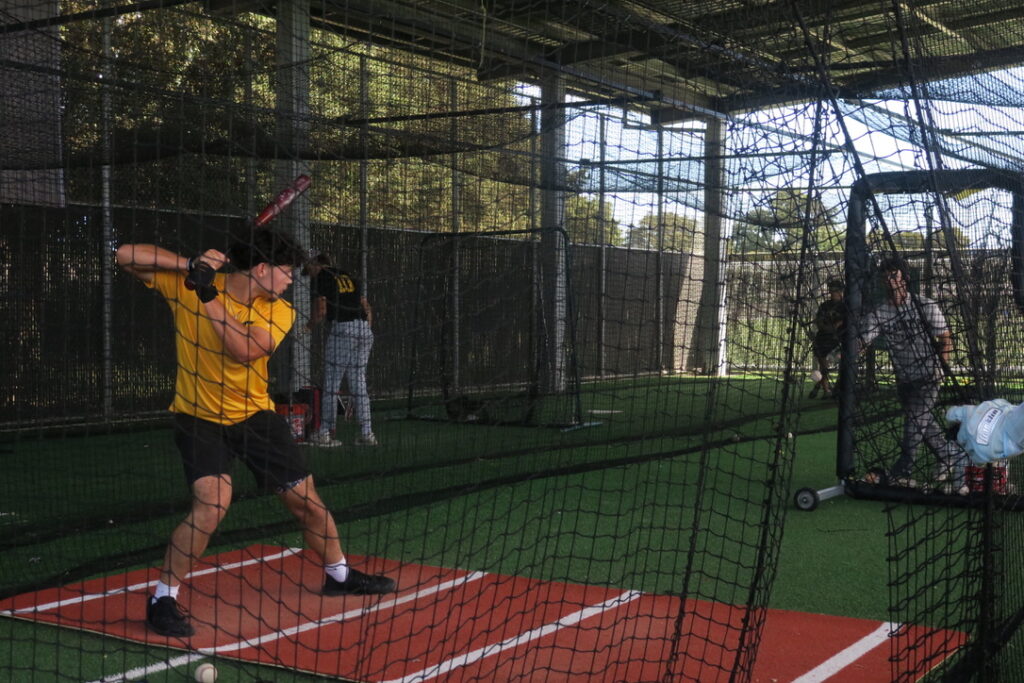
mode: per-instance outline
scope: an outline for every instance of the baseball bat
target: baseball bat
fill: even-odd
[[[301,174],[289,185],[278,194],[260,213],[253,221],[253,227],[262,227],[271,221],[298,197],[308,189],[312,182],[308,175]]]
[[[293,202],[297,198],[308,189],[312,182],[308,175],[300,174],[269,203],[251,222],[252,227],[261,228],[271,221]],[[190,271],[185,280],[185,286],[193,291],[197,285],[197,275],[190,263]],[[200,263],[194,268],[204,268],[211,271],[208,277],[212,277],[212,270],[209,266]]]

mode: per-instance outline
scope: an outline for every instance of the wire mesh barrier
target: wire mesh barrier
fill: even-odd
[[[0,306],[9,341],[0,368],[3,482],[0,486],[0,677],[13,680],[167,680],[209,658],[232,680],[797,680],[816,679],[838,652],[795,646],[793,632],[819,632],[815,612],[848,613],[775,598],[796,458],[836,461],[842,515],[886,510],[888,530],[863,556],[885,546],[889,596],[855,650],[881,652],[863,680],[1020,679],[1019,481],[1016,464],[969,462],[946,429],[945,408],[997,398],[1024,401],[1020,355],[1022,272],[1019,45],[1024,13],[999,2],[910,3],[424,2],[14,0],[0,8]],[[806,434],[836,436],[837,454],[797,446]],[[787,632],[794,613],[808,622]]]
[[[921,501],[929,507],[894,507],[889,510],[892,560],[891,602],[899,621],[970,633],[973,643],[959,663],[941,663],[915,654],[911,638],[901,653],[901,668],[911,674],[937,669],[956,679],[991,666],[985,675],[996,676],[998,667],[1012,670],[1011,657],[995,655],[1009,645],[1018,620],[1015,596],[1020,594],[1020,574],[1000,559],[998,548],[1012,546],[1016,531],[1018,474],[1001,461],[985,466],[974,464],[939,421],[947,408],[1001,397],[1020,403],[1021,368],[1016,358],[1021,311],[1017,275],[1021,224],[1019,179],[1013,174],[974,170],[892,173],[864,178],[875,193],[853,192],[847,238],[848,308],[854,332],[849,336],[838,469],[856,495],[893,501]],[[922,584],[946,594],[977,593],[982,609],[920,593]],[[902,240],[908,232],[923,237],[919,243]],[[885,341],[875,350],[877,337]]]

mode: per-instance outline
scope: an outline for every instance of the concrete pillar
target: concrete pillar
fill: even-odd
[[[565,87],[563,79],[556,75],[545,79],[541,85],[541,105],[553,105],[542,108],[541,121],[540,183],[541,187],[541,226],[544,230],[540,241],[541,301],[540,324],[541,382],[542,390],[549,393],[559,393],[566,389],[568,360],[565,346],[567,307],[567,284],[566,261],[567,241],[563,232],[548,229],[564,227],[565,145],[565,110],[557,105],[565,100]]]
[[[276,98],[278,115],[277,134],[283,152],[278,160],[275,172],[275,192],[291,183],[294,178],[303,173],[310,174],[308,162],[300,158],[308,148],[309,122],[310,9],[309,0],[280,0],[277,4],[277,29],[276,34],[277,64]],[[293,340],[288,383],[293,391],[305,385],[312,384],[310,347],[311,337],[304,328],[310,313],[310,294],[309,279],[297,276],[292,288],[292,300],[296,308],[297,318],[293,331]],[[273,225],[275,229],[292,236],[307,251],[310,246],[310,201],[307,193],[294,201],[289,210],[278,217]],[[313,178],[313,187],[315,192],[317,179]]]
[[[707,122],[705,137],[705,179],[703,257],[694,256],[691,272],[696,272],[698,265],[702,273],[699,302],[692,346],[693,350],[689,362],[689,369],[708,375],[723,375],[726,367],[725,344],[725,292],[726,288],[725,247],[722,228],[723,196],[725,184],[723,156],[724,146],[724,134],[722,121],[711,117]]]

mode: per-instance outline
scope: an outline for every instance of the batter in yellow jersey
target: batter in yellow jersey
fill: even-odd
[[[305,541],[324,564],[323,595],[376,594],[395,591],[395,582],[388,577],[364,573],[348,565],[340,544],[336,523],[316,491],[311,474],[284,418],[276,413],[268,393],[268,360],[295,322],[294,309],[280,297],[291,286],[295,268],[302,264],[302,251],[292,240],[267,230],[258,230],[230,247],[226,254],[212,248],[191,259],[151,244],[124,244],[116,250],[119,267],[161,293],[172,311],[178,365],[175,394],[170,410],[174,415],[174,437],[192,495],[191,510],[175,529],[166,548],[162,569],[146,611],[147,627],[163,636],[186,639],[196,632],[178,604],[180,587],[232,503],[234,461],[242,460],[262,489],[273,491],[301,525]],[[230,263],[236,270],[220,275],[217,270]]]

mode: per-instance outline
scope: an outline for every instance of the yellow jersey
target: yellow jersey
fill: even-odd
[[[260,411],[275,409],[268,391],[268,355],[247,363],[240,363],[226,352],[221,338],[216,332],[195,292],[185,287],[183,274],[171,271],[158,271],[149,285],[160,292],[171,309],[176,333],[177,374],[174,399],[169,410],[224,425],[240,423]],[[295,321],[295,313],[290,303],[281,299],[273,301],[259,297],[250,305],[242,304],[224,292],[226,275],[217,274],[214,283],[220,293],[219,298],[229,314],[244,325],[253,325],[266,329],[274,339],[276,348],[286,336]]]

